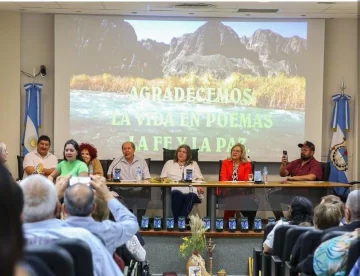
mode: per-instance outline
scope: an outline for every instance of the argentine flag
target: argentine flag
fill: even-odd
[[[329,181],[335,182],[348,183],[348,178],[347,174],[348,166],[348,156],[346,139],[347,131],[349,131],[350,125],[350,118],[349,101],[351,98],[351,96],[344,94],[337,94],[331,97],[335,104],[333,111],[331,126],[332,130],[334,131],[330,148],[329,159],[330,164],[331,168],[329,179]],[[346,188],[339,187],[334,189],[335,193],[340,196],[345,196],[350,191]]]
[[[41,93],[43,85],[41,84],[28,83],[24,85],[26,93],[26,101],[24,123],[25,126],[24,133],[22,140],[23,150],[23,156],[37,148],[38,129],[41,125]]]

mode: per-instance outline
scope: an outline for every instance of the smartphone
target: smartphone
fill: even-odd
[[[187,182],[192,182],[192,180],[193,170],[191,169],[186,169],[185,180]]]
[[[117,168],[114,169],[113,181],[116,182],[120,182],[120,175],[121,169]]]
[[[262,172],[258,170],[257,170],[255,171],[254,172],[254,183],[257,184],[262,183]]]
[[[261,232],[262,230],[262,221],[260,217],[255,217],[254,222],[254,231],[257,232]]]
[[[272,223],[276,223],[276,218],[274,217],[268,217],[268,224]]]
[[[216,231],[218,232],[222,232],[224,228],[224,224],[223,219],[222,217],[217,217],[216,220]]]
[[[210,231],[210,218],[208,217],[204,217],[203,220],[205,229],[206,228],[207,228],[207,232]]]
[[[162,226],[161,225],[161,217],[157,216],[155,216],[154,219],[154,230],[156,231],[160,231]]]
[[[247,217],[243,217],[241,220],[241,231],[244,232],[248,232],[249,230],[249,226],[248,219]]]
[[[286,157],[286,162],[288,162],[288,157],[287,150],[283,150],[283,156]]]
[[[91,178],[89,177],[74,177],[74,176],[70,178],[69,182],[69,186],[71,186],[77,184],[84,184],[90,186],[90,184]]]
[[[142,216],[141,225],[141,229],[144,230],[148,230],[149,228],[149,220],[148,216]]]
[[[229,231],[231,232],[235,232],[236,230],[236,218],[234,217],[230,217],[229,220]]]
[[[185,218],[186,217],[182,216],[178,218],[178,227],[179,231],[184,231],[186,227],[186,223]]]
[[[167,225],[167,230],[170,231],[174,229],[174,219],[173,217],[169,217],[168,219],[167,217],[167,223],[166,227]]]

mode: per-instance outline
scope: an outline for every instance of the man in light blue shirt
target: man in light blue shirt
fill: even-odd
[[[86,229],[70,227],[64,222],[55,218],[59,212],[60,204],[58,204],[58,196],[56,190],[59,192],[59,196],[64,193],[67,186],[68,179],[63,179],[57,182],[55,187],[53,183],[43,176],[39,175],[31,175],[20,183],[24,195],[23,224],[24,234],[27,244],[35,245],[50,244],[61,238],[76,238],[82,240],[87,243],[91,250],[92,254],[94,275],[98,276],[123,275],[119,268],[114,261],[111,255],[99,239],[97,238]]]
[[[92,217],[92,213],[95,209],[94,196],[94,192],[89,186],[82,184],[77,184],[70,187],[66,190],[64,201],[64,211],[67,217],[65,221],[68,225],[75,227],[82,227],[102,238],[107,248],[112,255],[115,252],[116,248],[124,244],[133,237],[139,228],[136,217],[123,205],[116,199],[114,197],[107,187],[105,178],[100,176],[92,176],[91,186],[96,190],[96,195],[107,203],[108,206],[115,219],[115,222],[107,220],[100,222],[95,221]]]

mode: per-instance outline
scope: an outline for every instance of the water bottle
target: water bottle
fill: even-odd
[[[263,170],[263,181],[265,184],[268,183],[268,171],[266,165]]]
[[[137,169],[136,180],[138,183],[141,182],[142,178],[142,171],[140,165]]]
[[[89,175],[93,174],[93,166],[94,165],[90,164],[88,170]]]

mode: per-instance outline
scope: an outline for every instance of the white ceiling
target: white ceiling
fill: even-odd
[[[56,2],[52,2],[48,1],[44,2],[0,2],[0,11],[19,11],[25,13],[29,12],[34,13],[61,14],[95,14],[118,15],[147,16],[164,16],[211,17],[248,18],[357,18],[359,14],[358,1],[341,1],[324,2],[324,0],[314,1],[303,1],[299,2],[291,1],[284,2],[276,1],[261,0],[259,1],[217,2],[192,2],[188,1],[170,2],[64,2],[60,1]],[[274,13],[243,12],[239,13],[238,9],[279,9]],[[189,4],[199,3],[202,4],[210,4],[210,7],[178,7],[175,5],[184,3]]]

